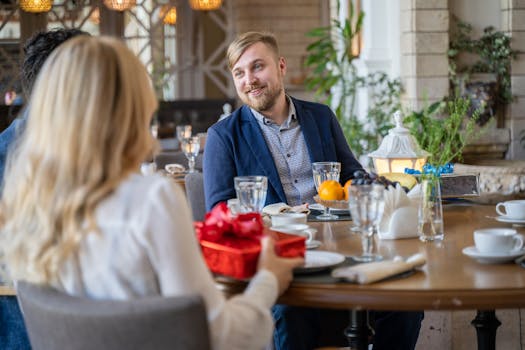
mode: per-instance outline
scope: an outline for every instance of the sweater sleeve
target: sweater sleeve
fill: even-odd
[[[145,244],[150,259],[156,271],[161,294],[169,296],[197,293],[201,295],[205,301],[210,329],[212,345],[214,349],[260,349],[270,342],[273,327],[270,309],[277,297],[278,289],[276,277],[269,271],[261,270],[253,278],[244,293],[227,300],[216,287],[213,278],[204,261],[194,232],[191,214],[184,195],[180,187],[164,179],[149,192],[144,212],[143,231],[145,235]]]

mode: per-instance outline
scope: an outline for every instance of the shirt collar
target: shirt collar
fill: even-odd
[[[284,123],[278,127],[281,129],[285,129],[289,128],[291,123],[296,120],[297,120],[296,111],[295,107],[291,98],[287,95],[286,96],[288,103],[289,108],[288,115],[287,119],[283,122]],[[254,109],[250,107],[250,109],[256,120],[263,125],[269,126],[276,125],[272,120],[266,117]]]

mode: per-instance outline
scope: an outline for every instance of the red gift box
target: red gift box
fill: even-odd
[[[204,257],[210,270],[216,273],[239,279],[250,278],[255,274],[259,255],[261,249],[260,240],[264,235],[271,235],[275,240],[275,250],[277,255],[284,257],[304,257],[305,251],[305,237],[272,231],[264,227],[260,214],[256,213],[240,214],[235,217],[230,215],[226,204],[220,203],[207,214],[204,221],[194,223]]]

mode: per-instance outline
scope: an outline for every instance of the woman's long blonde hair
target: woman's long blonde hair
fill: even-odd
[[[114,38],[81,36],[70,40],[55,50],[46,62],[35,84],[30,101],[30,109],[27,127],[20,141],[10,155],[7,168],[1,206],[2,227],[0,241],[12,277],[39,283],[53,282],[56,277],[62,261],[77,249],[86,232],[97,229],[94,214],[97,205],[114,190],[124,178],[139,168],[140,164],[154,150],[155,142],[149,131],[149,122],[158,105],[146,70],[139,60],[123,43]]]

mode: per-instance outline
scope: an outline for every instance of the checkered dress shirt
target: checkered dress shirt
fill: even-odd
[[[282,125],[278,125],[255,110],[251,109],[252,113],[256,119],[261,128],[263,135],[271,153],[276,167],[289,205],[298,205],[304,203],[314,203],[313,197],[316,193],[313,178],[311,163],[308,151],[300,125],[297,119],[295,107],[291,99],[287,96],[289,108],[288,117]]]

